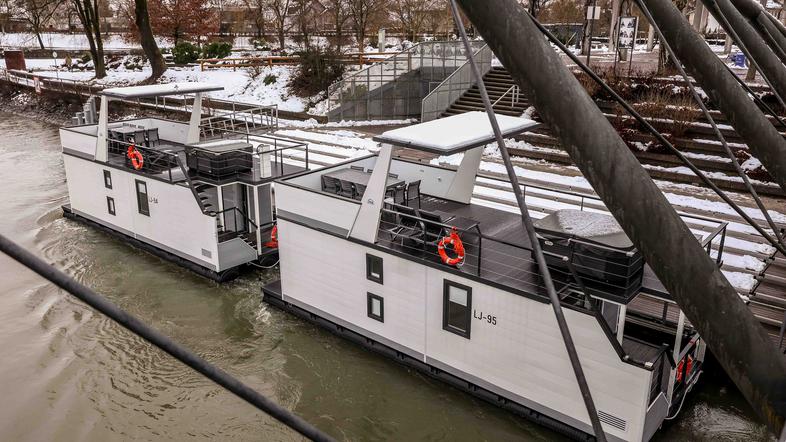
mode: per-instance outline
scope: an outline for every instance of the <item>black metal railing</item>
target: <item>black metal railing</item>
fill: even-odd
[[[165,179],[171,182],[179,181],[184,178],[177,175],[177,171],[180,170],[184,176],[185,172],[181,165],[177,154],[173,152],[168,152],[145,146],[146,145],[114,139],[107,139],[108,158],[108,162],[117,165],[121,165],[144,174],[153,175],[161,179]],[[140,167],[135,166],[131,155],[129,155],[130,150],[136,150],[142,157],[141,163],[137,158],[137,163]],[[173,169],[175,173],[173,176]]]
[[[215,212],[214,217],[220,222],[219,233],[219,242],[223,242],[234,238],[238,235],[244,233],[256,232],[259,228],[258,226],[244,211],[237,207],[231,207]],[[227,219],[231,219],[231,226],[227,226]],[[227,228],[232,226],[232,230]]]

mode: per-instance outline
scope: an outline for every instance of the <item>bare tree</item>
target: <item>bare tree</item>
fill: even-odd
[[[41,49],[45,49],[41,34],[44,28],[61,6],[65,5],[65,0],[15,0],[13,5],[21,17],[30,24],[38,40]]]
[[[311,0],[292,0],[292,10],[297,28],[297,30],[301,36],[306,50],[310,48],[311,39],[310,39],[315,19],[316,19],[314,11],[311,6]]]
[[[282,51],[285,47],[285,42],[286,32],[290,29],[291,25],[288,19],[289,10],[292,5],[292,0],[266,0],[267,2],[268,8],[272,14],[274,24],[278,38],[279,46]]]
[[[394,0],[391,5],[391,12],[398,23],[400,27],[401,32],[403,32],[410,41],[414,40],[416,35],[424,31],[424,29],[429,20],[429,16],[438,8],[440,2],[436,0]]]
[[[335,42],[337,51],[341,52],[344,41],[344,29],[350,17],[349,0],[329,0],[325,2],[327,9],[327,13],[329,13],[335,27]]]
[[[255,33],[257,38],[264,38],[268,14],[268,0],[243,0],[243,3],[247,9],[255,28]]]
[[[151,64],[152,72],[150,77],[147,81],[152,83],[162,75],[166,70],[166,65],[162,55],[157,45],[150,22],[147,0],[135,0],[135,23],[139,32],[140,42],[144,52]]]
[[[386,11],[386,0],[349,0],[349,8],[351,20],[353,25],[358,47],[362,53],[366,37],[372,25],[377,22],[382,13]]]
[[[83,31],[88,41],[91,55],[93,60],[96,78],[102,78],[106,76],[105,62],[103,49],[103,45],[100,27],[99,3],[98,0],[71,0],[71,6],[76,13],[82,25]]]

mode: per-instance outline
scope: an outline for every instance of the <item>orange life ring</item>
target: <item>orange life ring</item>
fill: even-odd
[[[685,372],[686,378],[690,374],[692,367],[693,363],[693,359],[689,354],[685,359],[681,360],[677,366],[676,381],[681,383],[683,376],[683,366],[686,358],[687,360],[687,366]]]
[[[266,242],[264,245],[269,248],[278,248],[277,233],[277,225],[274,225],[271,231],[271,237],[270,241]]]
[[[437,247],[439,255],[444,263],[456,267],[460,267],[464,264],[465,250],[463,244],[458,234],[457,229],[453,227],[449,236],[443,237],[439,242]],[[447,244],[453,245],[453,250],[456,252],[457,256],[453,257],[448,256],[446,249]]]
[[[130,159],[135,170],[138,170],[142,168],[144,164],[144,159],[141,153],[136,148],[134,144],[129,146],[127,153],[127,157]]]

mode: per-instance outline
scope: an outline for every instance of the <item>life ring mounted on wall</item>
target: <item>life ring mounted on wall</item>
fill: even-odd
[[[451,230],[450,235],[442,238],[437,245],[439,256],[445,264],[457,267],[461,267],[464,263],[465,251],[463,244],[458,234],[456,227],[452,227]],[[453,250],[457,255],[454,257],[448,256],[446,249],[447,244],[452,246]]]
[[[131,161],[132,165],[135,170],[140,170],[144,165],[144,158],[142,154],[137,150],[135,145],[131,144],[127,151],[127,156]]]

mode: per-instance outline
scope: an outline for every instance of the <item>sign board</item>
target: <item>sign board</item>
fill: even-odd
[[[4,53],[6,64],[6,69],[11,70],[26,70],[26,66],[24,54],[21,50],[5,50]]]
[[[587,14],[586,18],[589,20],[599,20],[600,18],[602,9],[598,6],[589,6],[587,10]]]
[[[620,49],[634,49],[636,39],[638,22],[638,18],[634,16],[619,16],[618,33],[618,43],[617,47]]]

